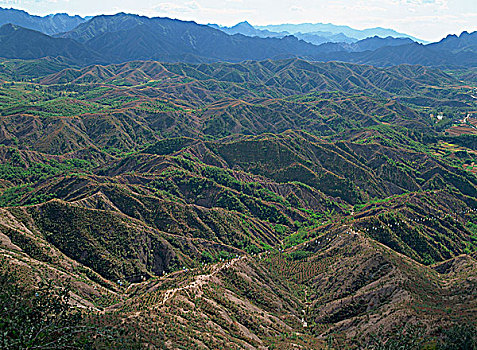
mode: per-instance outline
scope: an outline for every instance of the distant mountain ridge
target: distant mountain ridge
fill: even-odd
[[[130,14],[120,13],[115,15],[100,15],[80,24],[72,30],[51,36],[16,25],[7,24],[0,29],[1,37],[0,57],[9,58],[32,59],[48,57],[58,58],[63,57],[78,65],[118,63],[139,60],[152,60],[166,62],[178,62],[193,63],[257,61],[271,59],[301,58],[311,61],[338,61],[381,66],[390,66],[404,64],[422,65],[448,68],[471,67],[477,66],[477,32],[470,33],[464,32],[459,36],[449,36],[437,43],[427,45],[419,44],[408,38],[381,37],[377,36],[351,43],[327,43],[315,45],[291,35],[283,37],[264,38],[239,34],[230,35],[206,25],[167,18],[152,18]],[[247,23],[242,23],[238,29],[243,30],[248,28],[250,35],[254,33],[254,28]]]
[[[337,26],[330,24],[323,25],[319,24],[314,25],[310,24],[284,25],[268,26],[254,26],[245,20],[231,27],[227,27],[214,24],[208,24],[213,28],[218,29],[230,35],[241,34],[248,36],[254,36],[266,38],[274,37],[279,38],[289,35],[293,35],[297,38],[316,45],[327,43],[342,43],[351,44],[364,39],[375,38],[387,39],[389,43],[393,39],[398,39],[405,40],[409,43],[414,41],[424,43],[425,41],[415,38],[406,34],[400,33],[390,29],[377,28],[362,30],[358,30],[345,26]],[[350,51],[355,51],[351,48]]]
[[[451,35],[443,39],[439,42],[426,45],[415,43],[404,45],[389,47],[382,47],[374,51],[357,53],[345,53],[342,57],[334,56],[333,59],[341,59],[350,62],[363,63],[380,66],[386,66],[398,64],[416,64],[432,66],[440,66],[459,67],[457,66],[477,67],[477,32],[470,33],[464,32],[459,36]]]
[[[286,31],[275,32],[265,29],[257,29],[248,22],[245,21],[231,27],[226,27],[213,24],[209,24],[209,26],[222,31],[230,35],[241,34],[248,36],[255,36],[265,38],[281,38],[292,34]],[[337,42],[352,43],[357,41],[356,39],[348,37],[341,33],[336,34],[329,32],[316,32],[312,33],[294,33],[293,36],[297,37],[297,38],[313,44],[318,45],[329,42]]]
[[[218,29],[230,35],[241,34],[248,36],[255,36],[264,38],[273,37],[280,38],[291,34],[287,32],[274,32],[267,30],[263,30],[257,29],[253,26],[247,21],[243,21],[231,27],[222,26],[215,24],[209,24],[207,25],[213,28]]]
[[[281,38],[291,34],[298,38],[317,45],[327,42],[344,42],[349,43],[375,36],[382,37],[407,37],[418,42],[425,43],[425,41],[414,38],[406,34],[399,33],[391,29],[379,28],[372,28],[363,30],[359,30],[346,26],[342,26],[330,24],[287,24],[264,26],[252,26],[248,21],[243,21],[232,27],[226,27],[213,24],[208,25],[214,28],[222,30],[228,34],[241,34],[249,36],[268,37],[274,37]],[[29,29],[36,30],[49,35],[64,33],[72,30],[81,24],[86,22],[93,17],[71,16],[65,13],[51,14],[43,17],[30,14],[22,10],[2,8],[0,6],[0,26],[6,24],[11,23]],[[276,30],[282,28],[282,30]]]
[[[240,34],[228,35],[208,26],[164,18],[151,18],[121,13],[113,16],[98,16],[69,32],[62,35],[62,37],[78,40],[93,50],[100,51],[113,62],[117,62],[140,59],[151,59],[172,62],[203,62],[224,61],[237,62],[247,60],[256,60],[297,57],[320,61],[336,60],[385,66],[404,64],[421,64],[433,66],[473,66],[476,60],[473,54],[454,52],[447,52],[445,39],[438,45],[423,45],[414,43],[408,38],[368,38],[353,44],[324,44],[317,46],[300,40],[292,36],[281,38],[267,38],[251,37]],[[463,34],[463,38],[472,43],[473,34]],[[240,26],[253,30],[247,22]],[[454,59],[457,53],[459,60]],[[376,50],[382,50],[373,55]]]
[[[49,56],[56,57],[60,56],[80,64],[84,64],[90,62],[105,62],[101,55],[91,50],[74,40],[63,38],[54,38],[43,33],[11,24],[5,24],[0,29],[0,57],[9,58],[31,59],[47,57]]]
[[[405,45],[414,43],[413,39],[407,38],[395,38],[389,36],[385,38],[374,36],[375,37],[370,37],[348,45],[350,51],[354,51],[358,52],[363,51],[373,51],[381,47]]]
[[[348,52],[350,53],[355,52],[374,51],[381,48],[386,47],[392,47],[406,45],[415,43],[414,41],[408,38],[397,38],[389,37],[383,38],[376,36],[350,43],[342,42],[327,42],[319,45],[321,52]]]
[[[370,28],[362,30],[355,29],[348,26],[340,25],[317,23],[303,23],[301,24],[284,24],[260,26],[256,26],[257,29],[268,30],[274,32],[287,32],[291,34],[302,33],[327,32],[334,34],[338,34],[341,33],[356,40],[360,40],[375,36],[382,37],[386,37],[390,36],[399,38],[406,37],[418,42],[427,43],[426,41],[419,39],[403,33],[400,33],[391,29],[377,27],[375,28]]]
[[[283,38],[255,38],[242,35],[231,36],[220,31],[204,25],[166,18],[151,18],[135,15],[121,13],[111,16],[98,16],[80,25],[72,31],[62,34],[62,38],[74,39],[90,48],[101,52],[113,62],[121,62],[140,59],[150,59],[173,62],[177,61],[196,62],[256,60],[271,58],[303,57],[312,56],[318,52],[317,47],[291,36]]]
[[[54,14],[42,17],[28,14],[27,12],[15,9],[0,8],[0,26],[10,23],[29,29],[35,30],[50,35],[57,33],[70,31],[80,24],[86,21],[87,19],[77,15],[73,16],[63,13]]]
[[[451,51],[455,53],[462,51],[468,51],[477,52],[477,32],[468,33],[467,31],[463,31],[459,36],[455,35],[448,35],[447,37],[436,43],[429,44],[429,47],[434,47],[439,49],[443,49]]]
[[[313,44],[318,45],[331,42],[334,43],[353,43],[357,41],[357,39],[349,37],[342,33],[337,33],[335,34],[330,32],[326,32],[316,31],[318,32],[304,33],[294,33],[293,35],[300,39]]]

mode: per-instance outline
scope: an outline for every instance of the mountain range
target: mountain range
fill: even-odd
[[[237,34],[241,34],[249,36],[266,37],[283,37],[288,35],[292,35],[307,42],[317,45],[329,42],[346,43],[351,43],[371,37],[388,38],[403,38],[422,43],[427,43],[424,41],[413,37],[393,30],[381,28],[375,28],[362,30],[358,30],[345,26],[339,26],[331,24],[304,24],[290,25],[292,24],[261,26],[252,26],[249,22],[245,21],[239,23],[234,26],[230,27],[221,26],[213,24],[208,25],[232,35]]]
[[[19,25],[6,24],[0,28],[1,42],[0,57],[8,58],[33,59],[47,57],[61,57],[75,64],[84,65],[95,63],[116,63],[137,60],[156,60],[166,62],[188,62],[192,63],[221,61],[236,62],[251,60],[278,59],[297,57],[313,61],[338,61],[385,66],[401,64],[417,64],[442,67],[469,67],[477,65],[477,33],[464,32],[459,36],[451,35],[436,43],[426,45],[415,43],[410,38],[380,37],[376,36],[352,42],[329,42],[318,45],[311,44],[292,35],[274,34],[267,30],[257,29],[246,23],[227,29],[217,29],[199,24],[166,18],[154,18],[120,13],[112,16],[97,16],[87,20],[79,18],[66,16],[61,30],[71,29],[51,36]],[[28,17],[27,13],[11,10],[2,10],[3,18],[11,12],[14,14],[11,21],[16,21],[18,17],[31,20],[21,22],[31,27],[47,25],[46,18],[52,19],[57,17]],[[397,34],[380,31],[381,34]],[[55,30],[50,25],[49,33]],[[302,28],[316,28],[308,25]]]
[[[352,42],[374,36],[383,37],[408,37],[415,41],[424,43],[424,41],[417,39],[405,34],[399,33],[393,30],[380,28],[358,30],[345,26],[338,26],[330,24],[315,24],[283,25],[259,27],[254,27],[245,21],[231,27],[226,27],[210,24],[208,25],[217,29],[221,29],[229,34],[243,34],[248,36],[271,37],[283,37],[291,34],[296,36],[301,39],[306,37],[309,38],[311,43],[318,44],[330,41],[333,42]],[[39,31],[45,34],[52,35],[69,31],[93,17],[87,17],[73,16],[63,13],[52,14],[47,16],[42,17],[28,14],[27,12],[21,10],[2,8],[0,6],[0,26],[6,24],[14,24],[25,28]]]
[[[245,21],[231,27],[226,27],[213,24],[209,24],[209,26],[220,30],[230,35],[241,34],[248,36],[253,36],[265,38],[275,37],[276,38],[281,38],[290,35],[292,35],[307,42],[317,45],[329,42],[350,43],[356,42],[357,39],[348,37],[342,33],[320,32],[309,32],[303,33],[299,32],[295,33],[291,33],[286,31],[278,32],[274,32],[267,29],[258,29],[256,28],[246,21]]]
[[[409,38],[417,42],[426,43],[424,41],[403,33],[400,33],[392,29],[378,28],[380,27],[361,30],[354,29],[348,26],[329,24],[315,23],[317,24],[307,23],[301,24],[285,24],[261,26],[257,26],[256,29],[266,30],[274,32],[286,32],[291,34],[295,34],[299,33],[303,34],[310,33],[321,33],[342,34],[357,41],[373,36],[384,37]]]
[[[69,39],[55,38],[39,32],[10,24],[5,24],[0,29],[0,56],[6,58],[32,59],[44,57],[60,57],[82,64],[101,61],[101,55],[95,52],[74,40]]]
[[[69,16],[68,14],[62,13],[54,14],[42,17],[28,14],[27,12],[21,10],[0,8],[0,26],[7,24],[12,24],[41,32],[45,34],[52,35],[57,33],[66,32],[71,30],[88,19],[78,16]]]
[[[135,60],[157,60],[165,62],[188,62],[192,63],[221,61],[236,62],[251,60],[278,59],[297,57],[313,61],[338,61],[385,66],[401,64],[417,64],[441,67],[469,67],[477,65],[477,33],[463,33],[459,36],[449,36],[437,43],[422,45],[405,38],[379,37],[368,38],[351,43],[329,43],[314,45],[290,35],[279,38],[248,36],[241,34],[230,35],[208,26],[166,18],[154,18],[121,13],[110,16],[97,16],[83,22],[71,30],[51,36],[15,25],[7,24],[0,28],[2,44],[0,48],[0,57],[10,58],[33,59],[47,57],[62,57],[73,63],[81,65],[125,62]]]

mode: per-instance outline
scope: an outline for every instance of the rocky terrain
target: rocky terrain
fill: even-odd
[[[0,339],[5,348],[25,348],[49,339],[57,344],[67,338],[78,348],[98,348],[287,349],[376,348],[391,340],[408,347],[414,342],[427,349],[446,348],[453,338],[466,340],[475,325],[477,282],[477,179],[473,170],[477,148],[473,131],[456,136],[452,131],[476,108],[468,73],[405,65],[387,68],[341,63],[313,63],[296,59],[260,62],[195,64],[137,61],[120,64],[79,67],[57,59],[24,60],[3,59],[0,69],[0,236],[2,299],[6,330]],[[44,324],[54,332],[24,338],[15,331],[30,318]],[[58,326],[76,324],[81,328]]]

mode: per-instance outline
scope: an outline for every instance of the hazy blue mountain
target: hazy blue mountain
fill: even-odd
[[[232,27],[220,26],[216,24],[207,24],[213,28],[218,29],[230,35],[241,34],[252,37],[255,36],[265,38],[281,38],[292,34],[286,31],[275,32],[265,29],[258,29],[246,21],[239,23]],[[357,41],[357,39],[351,38],[341,33],[336,34],[329,32],[315,32],[311,33],[293,33],[293,36],[310,43],[317,45],[330,42],[340,42],[351,43]]]
[[[98,16],[80,25],[72,31],[62,34],[61,37],[73,39],[85,44],[90,49],[100,52],[112,62],[121,62],[140,59],[151,59],[172,62],[180,61],[191,62],[230,61],[257,60],[272,58],[303,57],[311,57],[318,53],[320,49],[316,46],[310,44],[291,36],[280,38],[261,38],[245,36],[240,34],[231,36],[219,30],[204,25],[165,18],[151,18],[121,13],[113,16]]]
[[[357,39],[353,38],[347,36],[342,33],[337,33],[337,34],[329,32],[324,32],[316,31],[318,32],[304,33],[300,33],[300,32],[291,34],[300,39],[313,44],[318,45],[329,42],[334,43],[353,43],[357,41]]]
[[[428,65],[446,67],[459,67],[463,66],[470,67],[477,67],[477,31],[472,33],[463,32],[460,36],[450,35],[443,39],[439,42],[425,45],[414,43],[406,45],[380,48],[374,51],[360,54],[358,60],[353,62],[364,62],[368,64],[372,64],[384,66],[402,64],[413,64]]]
[[[7,58],[32,59],[47,57],[63,57],[75,63],[82,64],[92,63],[96,62],[100,63],[104,61],[98,53],[92,51],[76,41],[70,39],[54,38],[43,33],[11,24],[5,24],[0,29],[0,57]]]
[[[333,53],[345,52],[348,53],[356,52],[373,51],[385,47],[399,46],[413,43],[415,42],[408,38],[392,38],[394,37],[381,38],[376,36],[374,37],[365,39],[355,42],[351,43],[339,42],[327,42],[319,45],[320,52],[324,52],[328,54]]]
[[[256,29],[269,30],[275,32],[285,31],[291,33],[289,34],[303,33],[329,32],[333,34],[337,34],[341,33],[351,38],[355,38],[356,40],[360,40],[375,36],[382,37],[406,37],[418,42],[425,43],[425,41],[418,39],[406,34],[397,32],[395,30],[377,27],[378,28],[372,28],[361,30],[355,29],[348,26],[330,24],[316,23],[315,24],[309,23],[304,23],[302,24],[284,24],[261,26],[257,26]]]
[[[42,17],[31,15],[24,11],[13,9],[0,8],[0,26],[10,23],[29,29],[32,29],[49,35],[57,33],[69,31],[71,30],[80,24],[86,21],[86,19],[79,16],[71,16],[63,13],[50,15]]]
[[[446,68],[477,67],[477,53],[470,50],[462,50],[455,52],[433,45],[424,45],[416,43],[397,46],[387,46],[379,48],[373,51],[353,52],[331,52],[317,56],[315,59],[325,61],[334,60],[379,66],[391,66],[405,64],[431,66]]]
[[[390,46],[399,46],[413,43],[415,42],[408,38],[392,38],[394,37],[381,38],[376,36],[374,37],[368,38],[354,42],[349,43],[343,42],[327,42],[320,45],[319,46],[321,52],[354,52],[373,51],[380,48]]]
[[[477,52],[477,31],[470,33],[464,30],[459,36],[455,35],[448,35],[447,37],[436,43],[429,44],[428,46],[431,47],[443,50],[447,50],[451,51],[455,53],[464,51],[468,51]]]
[[[85,42],[101,35],[113,32],[117,32],[131,29],[142,24],[147,21],[147,17],[143,17],[136,15],[131,15],[123,13],[119,13],[113,16],[105,16],[107,15],[96,16],[85,22],[68,32],[57,35],[61,37],[73,39],[81,42]]]
[[[365,51],[373,51],[380,48],[390,46],[398,46],[415,43],[412,39],[408,38],[395,38],[390,36],[385,38],[378,37],[377,35],[373,37],[367,38],[356,42],[350,45],[350,51],[358,52]]]
[[[257,29],[248,22],[244,21],[237,24],[231,27],[222,26],[215,24],[209,24],[207,25],[213,28],[218,29],[230,35],[241,34],[252,37],[255,36],[265,38],[273,37],[280,38],[290,35],[290,33],[286,32],[282,32],[278,33],[276,32],[272,32],[268,30],[263,30]]]
[[[64,57],[78,64],[105,63],[115,63],[139,60],[152,60],[168,62],[181,62],[196,63],[225,61],[229,62],[289,58],[301,58],[313,61],[339,61],[384,66],[404,64],[413,64],[443,67],[477,67],[476,33],[463,33],[459,36],[449,36],[438,43],[428,45],[424,45],[413,42],[408,38],[381,38],[377,36],[352,43],[327,43],[320,45],[313,45],[290,35],[282,38],[264,38],[247,36],[242,34],[230,35],[209,26],[167,18],[152,18],[121,13],[113,16],[97,16],[69,31],[52,37],[36,31],[9,24],[0,29],[0,57],[13,58],[21,58]],[[241,23],[238,29],[249,29],[249,34],[254,31],[248,23]]]

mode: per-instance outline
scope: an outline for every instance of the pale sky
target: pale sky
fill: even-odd
[[[64,12],[83,16],[124,12],[152,16],[170,17],[185,20],[192,20],[198,23],[214,23],[230,26],[247,19],[251,24],[259,25],[289,23],[330,23],[350,26],[359,29],[378,27],[390,28],[428,41],[437,41],[449,34],[459,34],[465,30],[470,32],[477,30],[477,0],[306,0],[167,0],[163,1],[157,0],[0,0],[1,7],[22,9],[32,14],[43,15],[60,12]]]

